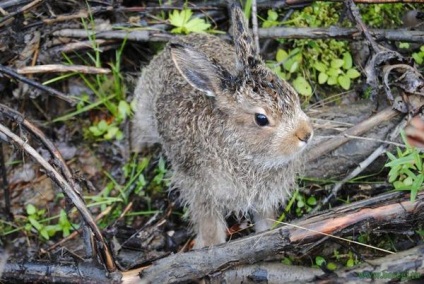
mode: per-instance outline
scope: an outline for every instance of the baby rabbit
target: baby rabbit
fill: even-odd
[[[180,189],[181,200],[186,204],[196,233],[195,248],[223,243],[226,239],[226,218],[230,213],[243,214],[253,213],[256,232],[269,229],[279,205],[287,199],[294,184],[296,167],[296,157],[308,144],[313,134],[309,119],[301,109],[297,93],[288,83],[280,79],[264,65],[263,61],[258,57],[241,8],[235,3],[230,6],[234,47],[214,36],[203,34],[193,34],[168,44],[165,50],[155,57],[143,71],[135,90],[137,102],[133,126],[133,144],[140,147],[156,143],[161,144],[173,168],[172,186]]]

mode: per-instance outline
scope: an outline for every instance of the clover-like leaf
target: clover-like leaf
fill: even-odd
[[[284,50],[282,49],[278,49],[277,53],[276,54],[276,60],[277,62],[281,62],[287,58],[288,57],[288,53]]]
[[[322,72],[321,72],[318,77],[318,82],[319,84],[323,84],[327,82],[327,80],[329,77],[326,73]]]
[[[191,32],[196,32],[201,33],[206,31],[211,25],[207,23],[202,19],[196,18],[192,19],[193,12],[189,9],[185,9],[181,11],[175,10],[169,14],[169,18],[170,24],[176,27],[170,31],[173,33],[183,33],[187,34]]]
[[[361,75],[360,72],[359,73],[356,69],[350,68],[352,69],[347,70],[346,74],[350,79],[354,79],[359,77]]]
[[[327,81],[327,84],[331,86],[332,85],[338,84],[337,83],[337,77],[331,76],[330,76]]]
[[[312,88],[305,78],[301,76],[298,76],[293,82],[293,86],[297,92],[301,95],[308,97],[312,96]]]
[[[347,52],[343,54],[343,62],[344,60],[343,68],[346,70],[351,69],[353,65],[353,62],[351,54],[348,52]]]
[[[344,60],[340,59],[333,59],[331,62],[331,67],[335,69],[337,69],[341,68],[344,64]]]
[[[320,72],[322,72],[322,73],[326,72],[327,68],[327,67],[324,63],[320,62],[315,62],[313,66],[314,68]]]
[[[205,20],[199,18],[195,18],[195,19],[190,20],[185,26],[189,33],[190,32],[203,33],[208,29],[209,29],[211,25],[210,24],[205,22]]]
[[[350,88],[351,81],[349,77],[345,75],[342,75],[338,77],[337,80],[339,84],[343,89],[347,90],[351,89]]]

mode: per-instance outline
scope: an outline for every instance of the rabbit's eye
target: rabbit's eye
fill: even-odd
[[[260,126],[265,126],[269,125],[269,121],[267,117],[266,116],[266,115],[258,113],[255,114],[255,119],[256,123]]]

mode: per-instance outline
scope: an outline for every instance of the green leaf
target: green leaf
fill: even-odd
[[[386,164],[387,167],[392,167],[398,165],[412,164],[414,161],[413,157],[408,155],[408,156],[400,158],[398,158]]]
[[[295,61],[295,63],[294,61],[290,68],[289,73],[295,73],[299,68],[299,62]]]
[[[394,189],[401,190],[409,189],[409,186],[405,186],[403,182],[401,181],[397,181],[393,182],[393,186],[396,188]]]
[[[104,132],[108,129],[109,125],[108,124],[105,120],[102,119],[97,125],[98,130]]]
[[[337,77],[331,76],[330,76],[327,81],[327,84],[331,86],[332,85],[338,84],[337,83]]]
[[[399,175],[400,166],[394,166],[396,167],[392,167],[388,174],[389,178],[389,182],[392,183],[396,180],[397,180],[397,179]]]
[[[311,206],[313,206],[317,204],[316,198],[314,196],[310,196],[307,200],[307,204]]]
[[[277,53],[276,54],[276,60],[277,62],[281,62],[287,58],[288,57],[288,53],[284,50],[282,49],[278,49]]]
[[[353,258],[349,258],[347,262],[346,263],[346,267],[349,268],[354,266],[355,265],[354,260]]]
[[[353,65],[353,62],[351,54],[348,52],[347,52],[343,54],[343,59],[344,63],[343,64],[343,68],[346,70],[351,69]]]
[[[207,23],[202,19],[197,18],[191,19],[193,12],[189,9],[185,9],[180,12],[176,10],[169,14],[169,18],[170,24],[176,27],[170,31],[173,33],[185,33],[196,32],[201,33],[206,31],[211,25]]]
[[[416,63],[421,65],[423,62],[423,57],[421,57],[418,53],[414,53],[413,52],[412,57],[415,61]]]
[[[404,42],[400,42],[399,44],[399,48],[402,49],[409,49],[410,45],[409,43]]]
[[[177,27],[184,27],[185,23],[188,22],[192,15],[192,11],[189,9],[185,9],[180,12],[178,10],[174,10],[172,14],[169,15],[170,24]]]
[[[210,24],[205,22],[203,19],[197,18],[189,21],[185,26],[189,32],[203,33],[208,29],[209,29],[211,25]]]
[[[333,59],[331,62],[331,67],[335,69],[337,69],[341,68],[344,64],[344,60],[340,59]]]
[[[33,215],[35,214],[37,210],[35,206],[31,204],[28,204],[26,207],[26,211],[28,215]]]
[[[351,81],[349,77],[345,75],[342,75],[338,77],[338,82],[341,87],[346,90],[349,90],[350,89],[350,85]]]
[[[267,12],[268,16],[268,20],[272,21],[276,21],[278,18],[278,13],[272,10],[268,10]]]
[[[360,72],[359,72],[355,69],[352,68],[352,69],[347,70],[346,74],[350,79],[354,79],[359,77],[361,75]]]
[[[410,198],[411,202],[414,202],[416,198],[418,191],[422,187],[424,180],[424,174],[420,174],[415,180],[411,188],[411,194]]]
[[[320,267],[324,265],[325,265],[326,261],[323,257],[319,256],[318,255],[315,259],[315,261],[316,265],[320,266]]]
[[[315,69],[322,73],[326,72],[327,68],[327,67],[324,63],[320,62],[316,62],[313,66]]]
[[[413,177],[409,176],[403,180],[404,185],[407,186],[411,186],[413,183]]]
[[[49,238],[50,238],[47,230],[45,229],[47,228],[43,228],[40,230],[39,231],[40,234],[44,239],[49,240]]]
[[[297,92],[301,95],[308,97],[312,96],[312,88],[305,78],[301,76],[298,76],[293,82],[293,86]]]
[[[288,257],[284,257],[281,261],[282,264],[288,265],[292,265],[292,262],[290,258]],[[424,233],[423,234],[424,236]]]
[[[32,215],[28,217],[28,221],[30,222],[33,227],[39,231],[42,229],[43,225],[41,225]]]
[[[298,200],[297,205],[298,208],[301,208],[305,206],[305,204],[303,200]]]
[[[124,137],[123,132],[119,130],[116,134],[115,136],[116,140],[122,140]]]
[[[338,75],[342,73],[343,72],[339,69],[336,69],[332,67],[333,68],[327,69],[329,70],[325,73],[330,77],[334,77],[337,78]]]
[[[327,79],[330,77],[326,74],[327,73],[321,72],[318,77],[318,83],[321,84],[325,84],[323,83],[327,82]]]
[[[131,108],[129,104],[126,101],[122,100],[119,103],[118,107],[119,115],[119,119],[124,120],[131,112]]]
[[[396,157],[390,152],[386,152],[387,155],[391,161],[396,160]],[[386,167],[388,167],[387,163],[385,166]]]
[[[105,131],[101,131],[95,126],[91,126],[90,125],[89,130],[94,136],[101,136],[104,132]]]
[[[333,262],[329,262],[326,267],[328,267],[326,268],[332,271],[335,271],[337,269],[337,265]]]
[[[113,126],[109,127],[109,128],[107,132],[104,136],[105,139],[109,140],[116,136],[117,132],[118,134],[119,128],[116,126]]]

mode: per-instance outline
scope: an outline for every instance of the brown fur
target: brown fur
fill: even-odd
[[[286,200],[294,183],[298,153],[305,148],[312,135],[312,129],[308,118],[300,108],[298,96],[292,87],[272,73],[255,54],[251,38],[240,8],[233,5],[232,12],[234,47],[211,35],[193,34],[169,45],[144,69],[136,88],[137,107],[133,123],[133,143],[140,147],[154,143],[161,143],[171,163],[174,172],[172,183],[181,190],[181,198],[186,204],[197,235],[196,248],[225,242],[225,217],[232,212],[245,214],[251,211],[255,218],[257,232],[269,228],[271,222],[266,218],[273,218],[277,207]],[[255,113],[265,114],[269,122],[268,126],[259,126],[255,121]]]

